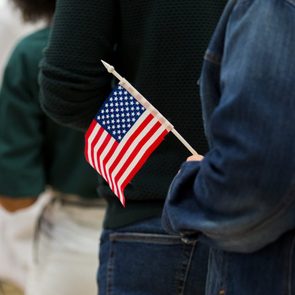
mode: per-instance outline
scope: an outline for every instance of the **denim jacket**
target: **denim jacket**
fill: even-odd
[[[180,171],[174,179],[169,190],[162,218],[163,225],[168,231],[180,233],[184,236],[198,235],[214,248],[232,252],[249,253],[256,251],[276,240],[286,232],[295,228],[295,0],[230,0],[227,5],[216,29],[205,55],[200,84],[205,130],[210,146],[210,150],[201,162],[187,162],[183,164]]]

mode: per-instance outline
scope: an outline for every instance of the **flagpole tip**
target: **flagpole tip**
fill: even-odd
[[[109,64],[106,62],[102,60],[101,61],[109,73],[112,73],[114,71],[114,67]]]

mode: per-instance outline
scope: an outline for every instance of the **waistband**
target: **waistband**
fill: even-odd
[[[57,191],[53,190],[55,191],[52,191],[52,194],[54,201],[57,201],[61,203],[61,205],[65,205],[83,207],[105,207],[106,205],[106,201],[102,198],[96,197],[98,198],[86,198],[82,196],[74,194],[69,194]]]

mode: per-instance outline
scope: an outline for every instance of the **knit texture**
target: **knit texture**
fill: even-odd
[[[115,66],[116,70],[137,88],[175,127],[178,132],[201,154],[207,153],[207,143],[204,135],[200,101],[197,83],[200,73],[203,56],[212,33],[221,14],[226,1],[210,0],[206,1],[188,0],[184,1],[174,0],[120,0],[107,0],[103,1],[89,0],[84,2],[77,0],[64,0],[58,3],[55,19],[55,25],[41,67],[41,104],[49,116],[63,124],[85,130],[91,121],[103,101],[108,95],[114,82],[113,78],[100,63],[102,59]],[[174,176],[189,153],[173,135],[169,134],[165,140],[149,159],[125,190],[127,200],[163,200]],[[104,181],[100,179],[98,190],[102,196],[117,201]]]

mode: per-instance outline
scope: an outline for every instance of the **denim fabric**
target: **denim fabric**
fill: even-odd
[[[276,240],[284,233],[295,228],[295,70],[295,0],[230,0],[227,5],[213,36],[205,56],[200,83],[205,129],[210,145],[210,149],[203,161],[185,163],[171,185],[164,209],[163,224],[168,231],[186,234],[203,233],[202,238],[212,246],[229,251],[249,253],[258,250]]]
[[[196,237],[211,245],[206,295],[295,295],[294,251],[295,239],[294,231],[295,225],[295,56],[295,0],[230,0],[216,29],[205,55],[200,83],[205,129],[210,145],[210,150],[201,162],[185,162],[170,186],[162,218],[162,224],[170,233],[179,233],[187,240],[193,241]]]
[[[217,294],[228,295],[295,295],[295,274],[294,270],[295,260],[295,231],[290,231],[285,234],[277,241],[254,253],[242,253],[226,252],[222,250],[211,248],[209,258],[209,272],[207,284],[207,295],[213,295]]]
[[[167,235],[161,227],[160,217],[146,220],[146,221],[115,230],[106,230],[102,233],[100,248],[100,265],[98,275],[99,295],[167,295],[180,294],[187,295],[191,294],[198,295],[205,294],[205,284],[207,271],[208,253],[208,248],[198,242],[186,243],[182,242],[179,236],[171,235]]]

